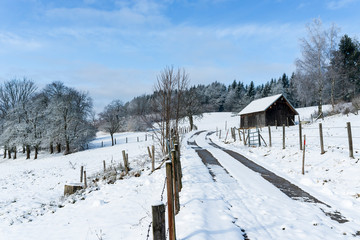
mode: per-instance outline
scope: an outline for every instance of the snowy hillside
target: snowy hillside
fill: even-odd
[[[358,115],[328,117],[322,120],[324,134],[325,154],[320,154],[318,122],[304,125],[303,134],[307,135],[305,175],[301,174],[302,152],[299,148],[298,126],[286,127],[286,149],[282,149],[282,128],[272,128],[272,147],[248,148],[237,137],[236,141],[225,135],[229,128],[239,126],[239,117],[228,113],[208,113],[195,121],[199,132],[195,135],[195,131],[184,135],[181,148],[183,173],[183,189],[180,195],[181,211],[176,217],[176,230],[178,239],[243,239],[245,235],[250,239],[352,239],[360,229],[360,119]],[[165,171],[163,167],[150,175],[151,163],[147,153],[147,146],[154,144],[150,135],[145,139],[145,133],[122,133],[116,135],[117,145],[111,147],[109,135],[100,134],[89,146],[90,150],[76,153],[65,156],[60,154],[51,155],[41,152],[38,160],[27,160],[20,152],[16,160],[0,159],[0,239],[146,239],[151,221],[151,205],[159,201],[167,202],[164,195]],[[334,221],[324,214],[317,205],[295,201],[289,198],[260,176],[232,159],[220,149],[213,149],[209,143],[210,139],[223,148],[234,150],[278,175],[298,186],[342,214],[349,222],[341,223]],[[103,159],[112,170],[122,164],[122,150],[128,152],[130,165],[133,173],[141,170],[141,177],[127,176],[113,184],[108,184],[108,179],[94,183],[85,191],[78,195],[63,198],[64,184],[74,182],[79,182],[81,165],[85,167],[90,180],[103,173]],[[205,166],[194,148],[186,144],[192,140],[204,149],[208,150],[223,166]],[[349,158],[346,126],[346,122],[351,122],[354,147],[354,159]],[[264,139],[268,144],[268,129],[264,128],[260,131]],[[156,166],[160,164],[160,153],[156,151]],[[199,131],[217,131],[222,130],[221,140],[216,133]],[[313,109],[304,109],[303,112],[313,113]],[[223,143],[226,136],[228,143]],[[151,231],[148,239],[152,239]]]

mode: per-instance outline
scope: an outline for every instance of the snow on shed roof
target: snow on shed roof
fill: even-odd
[[[267,97],[255,100],[248,104],[239,114],[240,115],[242,115],[252,113],[260,112],[264,111],[269,107],[277,100],[282,96],[282,94],[278,94],[276,95]]]

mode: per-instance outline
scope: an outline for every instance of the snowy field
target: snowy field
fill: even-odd
[[[269,185],[259,180],[257,175],[246,169],[239,173],[233,173],[235,178],[231,178],[221,169],[215,169],[219,181],[214,182],[206,167],[192,148],[184,144],[194,133],[189,133],[183,136],[182,153],[183,179],[183,189],[180,194],[181,210],[176,217],[177,239],[242,239],[240,228],[244,228],[250,239],[279,239],[352,239],[360,219],[360,117],[356,115],[327,117],[322,121],[326,154],[320,155],[318,122],[304,125],[303,134],[307,135],[305,175],[301,175],[301,167],[302,153],[299,149],[298,126],[286,127],[286,149],[282,150],[282,128],[272,128],[272,147],[249,148],[238,140],[234,142],[227,136],[228,143],[224,144],[225,133],[230,127],[239,126],[239,117],[229,113],[212,113],[195,120],[198,130],[222,130],[222,138],[210,135],[214,142],[227,148],[235,150],[279,175],[289,180],[339,211],[351,222],[342,227],[329,219],[325,224],[312,213],[306,214],[307,206],[298,218],[293,219],[290,210],[297,207],[293,200],[282,200],[275,210],[270,208],[277,196],[283,199],[282,193],[265,186],[264,196],[256,198],[255,190],[246,190],[247,185],[236,180],[236,175],[246,175],[253,183],[254,188]],[[146,239],[151,221],[151,204],[167,200],[163,193],[165,176],[164,167],[150,175],[150,159],[147,153],[147,147],[153,144],[150,134],[145,142],[145,133],[122,133],[116,135],[117,145],[110,147],[110,137],[100,133],[89,146],[89,150],[68,155],[40,153],[38,160],[27,160],[20,152],[16,160],[0,159],[0,239],[130,239]],[[141,171],[141,177],[129,176],[112,184],[107,184],[107,180],[92,183],[88,189],[80,194],[64,198],[63,193],[65,183],[79,182],[80,174],[80,166],[84,166],[91,179],[103,172],[103,159],[109,166],[118,167],[122,162],[122,149],[127,151],[132,172]],[[349,158],[347,141],[346,122],[351,122],[354,146],[354,159]],[[338,237],[328,236],[332,224]],[[261,133],[268,143],[268,129],[264,128]],[[303,117],[310,117],[304,113],[313,113],[314,109],[303,109]],[[156,166],[160,164],[160,153],[156,152]],[[290,229],[295,222],[302,230]],[[252,212],[251,207],[259,207],[257,212]],[[263,225],[267,221],[271,221],[272,226]],[[249,204],[250,208],[246,208],[241,204]],[[282,204],[288,206],[281,211]],[[227,159],[219,153],[219,158]]]

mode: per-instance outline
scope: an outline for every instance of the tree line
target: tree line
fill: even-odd
[[[34,152],[34,158],[37,158],[39,150],[45,148],[49,149],[49,153],[60,152],[66,154],[83,149],[88,141],[94,138],[96,131],[96,127],[92,120],[94,115],[92,100],[87,93],[66,86],[60,82],[54,82],[48,85],[43,89],[38,91],[37,87],[33,81],[25,78],[7,81],[0,85],[0,113],[1,135],[0,143],[4,148],[4,157],[15,158],[20,146],[25,154],[28,160],[32,151]]]

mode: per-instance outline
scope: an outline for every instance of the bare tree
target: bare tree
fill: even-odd
[[[105,107],[104,111],[99,114],[100,118],[100,129],[101,129],[109,133],[111,137],[112,142],[112,146],[114,146],[114,139],[113,135],[120,130],[125,118],[125,109],[123,103],[119,100],[115,100]]]
[[[314,19],[313,22],[307,25],[307,31],[308,35],[307,38],[302,38],[301,43],[302,59],[297,59],[296,64],[298,74],[314,80],[313,86],[316,90],[318,109],[319,117],[323,115],[322,107],[323,101],[323,95],[324,87],[326,83],[326,72],[328,68],[330,61],[330,57],[329,53],[331,48],[329,45],[334,44],[329,40],[328,35],[333,40],[336,35],[335,32],[336,32],[335,28],[330,29],[331,34],[328,33],[329,31],[323,29],[322,23],[320,19]]]
[[[197,91],[195,87],[193,87],[189,89],[185,92],[184,103],[185,103],[184,112],[184,116],[186,116],[188,118],[190,127],[190,131],[194,129],[194,116],[201,117],[202,117],[202,108],[199,100]]]
[[[179,124],[179,120],[182,116],[184,105],[184,93],[188,87],[189,81],[189,77],[186,73],[184,69],[180,69],[174,70],[174,67],[165,67],[164,71],[161,71],[157,78],[157,83],[155,84],[154,91],[153,108],[158,117],[157,125],[158,125],[160,132],[160,136],[158,137],[163,153],[167,152],[166,142],[170,137],[171,130],[177,132]]]

